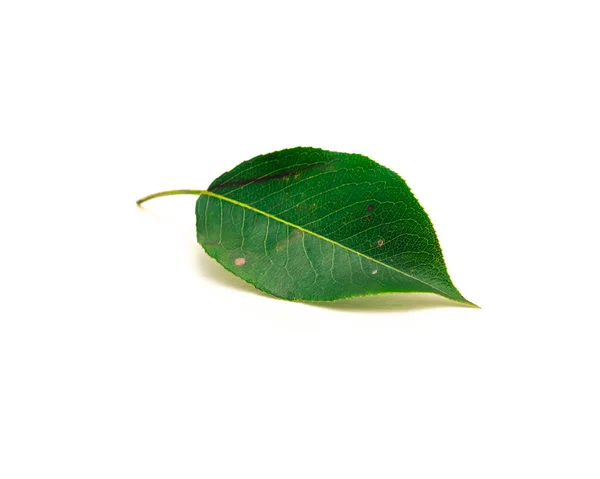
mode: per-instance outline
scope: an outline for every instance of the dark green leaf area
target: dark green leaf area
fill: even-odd
[[[453,285],[447,272],[439,243],[430,219],[402,178],[395,173],[364,156],[300,147],[259,156],[242,163],[232,170],[222,175],[210,185],[208,192],[217,196],[202,195],[197,202],[198,239],[207,252],[231,271],[269,293],[288,299],[323,300],[387,292],[433,292],[457,301],[467,302]],[[245,265],[237,267],[233,262],[238,258],[245,258]]]
[[[404,275],[337,245],[256,212],[218,198],[203,195],[197,202],[197,226],[198,240],[208,254],[233,273],[262,290],[275,296],[291,300],[333,300],[348,297],[389,292],[436,291]]]

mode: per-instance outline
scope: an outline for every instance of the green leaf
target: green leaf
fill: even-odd
[[[197,239],[207,253],[229,271],[271,295],[289,300],[326,301],[364,295],[417,292],[434,293],[465,304],[476,306],[464,298],[451,282],[433,226],[428,216],[403,180],[397,174],[362,155],[332,152],[313,148],[299,147],[259,156],[244,162],[215,180],[206,191],[184,191],[160,193],[146,198],[186,192],[201,194],[196,203]]]

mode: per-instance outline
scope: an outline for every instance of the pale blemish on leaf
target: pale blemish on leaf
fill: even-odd
[[[276,252],[284,251],[288,247],[300,238],[302,233],[299,229],[294,229],[289,236],[278,242],[275,247]]]
[[[384,240],[383,239],[379,239],[377,242],[377,246],[379,247],[383,246],[384,242]]]
[[[235,266],[242,266],[246,265],[246,259],[242,257],[237,257],[239,258],[235,258],[234,263]]]
[[[378,270],[376,269],[374,270],[373,270],[371,274],[373,275],[377,274]]]

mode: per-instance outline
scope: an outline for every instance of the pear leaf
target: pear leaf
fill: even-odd
[[[154,197],[185,193],[197,194],[196,211],[197,239],[208,255],[217,260],[223,267],[266,293],[288,300],[321,301],[385,293],[434,293],[470,306],[476,306],[461,295],[449,277],[438,240],[430,219],[403,179],[397,174],[363,155],[341,153],[306,147],[298,147],[258,156],[242,163],[213,181],[207,190],[178,190],[159,193],[140,199],[138,204]]]

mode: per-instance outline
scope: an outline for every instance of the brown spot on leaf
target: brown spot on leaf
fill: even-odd
[[[374,205],[370,204],[369,204],[367,208],[368,213],[369,212],[373,211],[374,207]]]
[[[379,247],[383,246],[384,242],[384,241],[385,240],[381,239],[377,241],[377,246]]]
[[[368,214],[365,218],[367,222],[370,222],[371,218],[370,214],[369,216]]]
[[[246,259],[242,257],[238,257],[240,258],[235,258],[234,263],[235,266],[244,266],[246,263]]]

